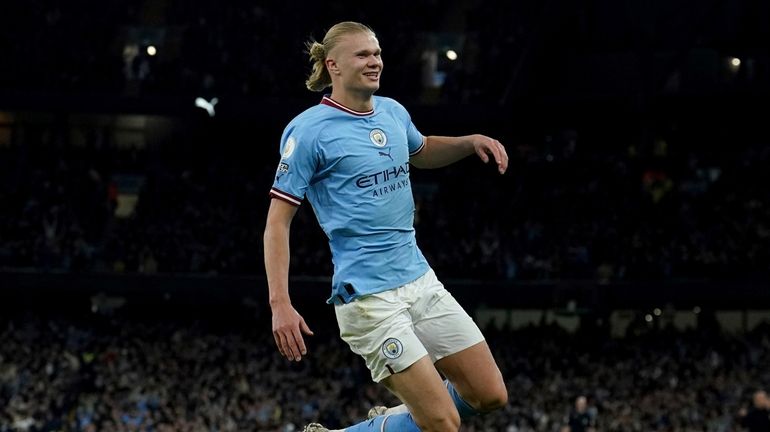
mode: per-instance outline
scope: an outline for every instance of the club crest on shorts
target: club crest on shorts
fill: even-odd
[[[382,347],[382,351],[385,356],[390,359],[395,359],[401,356],[403,352],[403,345],[398,339],[394,338],[389,338],[383,343]]]
[[[387,138],[384,132],[380,129],[373,129],[370,133],[370,139],[376,147],[384,147],[387,143]]]

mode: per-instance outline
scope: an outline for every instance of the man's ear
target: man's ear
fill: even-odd
[[[339,68],[335,60],[328,57],[325,61],[326,66],[329,73],[335,75],[339,75],[340,73]]]

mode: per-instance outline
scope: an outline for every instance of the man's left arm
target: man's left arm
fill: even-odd
[[[424,146],[419,152],[410,158],[410,163],[418,168],[439,168],[449,165],[474,153],[485,163],[493,159],[496,163],[500,174],[504,174],[508,166],[508,157],[504,147],[498,140],[482,135],[476,134],[457,137],[433,136],[424,137]]]

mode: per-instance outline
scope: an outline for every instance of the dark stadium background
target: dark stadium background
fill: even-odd
[[[0,431],[293,431],[314,420],[338,428],[363,418],[370,406],[395,400],[369,381],[365,366],[339,340],[331,307],[326,305],[331,267],[328,247],[310,209],[304,204],[292,226],[291,298],[317,335],[309,339],[310,357],[297,365],[281,360],[272,342],[261,242],[281,130],[292,117],[321,98],[302,85],[309,69],[303,43],[342,19],[366,22],[379,34],[385,66],[380,94],[402,101],[423,134],[485,133],[503,141],[513,165],[503,178],[473,158],[438,171],[412,170],[418,242],[442,280],[483,327],[508,384],[511,399],[505,410],[462,426],[467,431],[557,431],[568,426],[575,398],[585,394],[596,431],[742,431],[746,413],[768,415],[751,404],[756,391],[770,388],[770,154],[767,119],[770,90],[770,3],[761,0],[699,1],[564,0],[343,2],[118,0],[106,1],[10,0],[0,5]]]

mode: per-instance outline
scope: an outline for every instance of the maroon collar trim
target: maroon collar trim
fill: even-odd
[[[328,96],[324,95],[320,103],[320,104],[327,105],[341,110],[347,113],[358,116],[365,116],[370,115],[374,113],[374,109],[367,111],[357,111],[349,108],[335,101]]]

